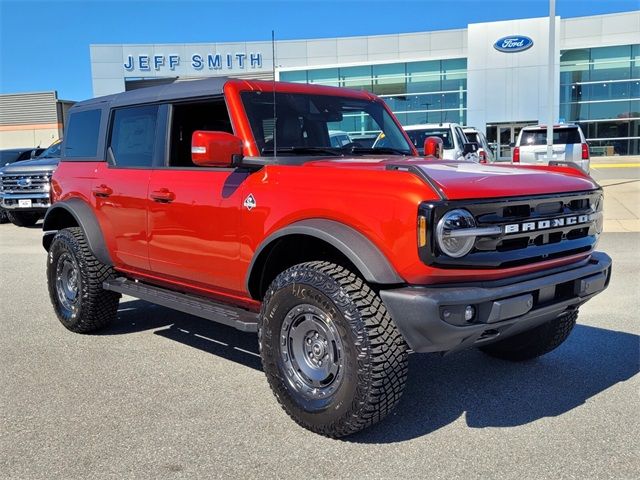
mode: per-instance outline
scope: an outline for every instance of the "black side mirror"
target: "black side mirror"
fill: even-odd
[[[479,150],[479,146],[478,143],[474,142],[463,143],[463,155],[466,155],[471,153],[475,153]]]
[[[515,143],[516,142],[510,142],[509,145],[510,148],[514,148],[516,146]]]

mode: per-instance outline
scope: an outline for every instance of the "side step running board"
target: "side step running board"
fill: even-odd
[[[257,326],[258,314],[250,311],[216,302],[207,298],[189,294],[181,293],[155,286],[122,278],[117,278],[103,282],[103,289],[117,292],[200,317],[220,323],[247,332],[257,332]]]

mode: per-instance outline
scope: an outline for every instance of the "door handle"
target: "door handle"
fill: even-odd
[[[107,186],[103,184],[97,186],[92,189],[92,192],[95,197],[100,197],[102,198],[110,196],[113,192],[113,190]]]
[[[150,196],[154,201],[162,203],[167,203],[172,202],[175,198],[175,194],[166,188],[161,188],[160,190],[152,191]]]

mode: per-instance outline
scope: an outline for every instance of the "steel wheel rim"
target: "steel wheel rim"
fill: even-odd
[[[310,400],[324,399],[334,394],[341,382],[344,375],[344,360],[342,342],[334,322],[326,313],[316,306],[308,304],[301,304],[291,309],[286,315],[281,327],[280,342],[281,357],[284,365],[284,372],[289,384],[306,398]]]
[[[76,308],[79,298],[80,283],[79,270],[75,259],[69,253],[65,252],[58,258],[56,269],[56,290],[59,302],[67,310],[72,311]]]

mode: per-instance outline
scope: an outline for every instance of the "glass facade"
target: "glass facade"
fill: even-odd
[[[561,121],[579,123],[590,144],[592,155],[640,155],[640,44],[566,50],[561,52],[560,71],[560,106],[559,117]],[[426,123],[455,122],[465,125],[467,120],[467,58],[450,59],[289,71],[280,71],[281,81],[311,83],[367,90],[382,97],[403,125]],[[353,117],[340,127],[346,131],[365,134],[369,132],[370,123],[367,119]]]
[[[588,140],[592,155],[640,155],[640,45],[629,45],[568,50],[562,52],[560,66],[560,119],[569,122],[579,123]]]
[[[403,125],[426,123],[452,122],[466,124],[467,90],[467,58],[452,59],[333,68],[328,68],[280,72],[280,81],[321,84],[326,85],[368,90],[382,97]],[[368,123],[355,118],[350,120],[349,125],[344,125],[342,129],[351,133],[367,133]]]

